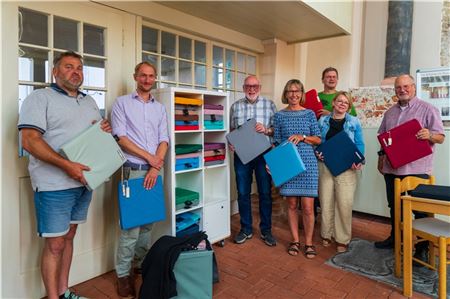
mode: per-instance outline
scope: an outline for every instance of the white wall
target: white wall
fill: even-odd
[[[304,1],[304,2],[324,16],[331,20],[345,30],[350,33],[352,32],[352,21],[353,3],[350,1],[328,1],[314,0]]]
[[[338,89],[346,90],[351,87],[359,86],[360,82],[361,48],[364,3],[357,1],[352,4],[352,8],[353,14],[351,22],[352,26],[351,31],[353,35],[332,38],[299,44],[296,49],[300,64],[299,68],[300,78],[304,83],[307,90],[314,88],[319,91],[323,90],[323,85],[321,81],[321,76],[323,69],[330,66],[335,67],[339,73],[339,78]]]
[[[411,55],[411,73],[414,74],[418,69],[440,67],[441,26],[442,28],[441,22],[443,2],[438,0],[439,1],[417,1],[414,3],[413,22],[413,29]]]
[[[413,24],[413,29],[411,51],[411,63],[410,72],[413,76],[418,69],[438,67],[440,63],[441,22],[443,2],[440,0],[435,1],[414,1]],[[379,85],[384,78],[385,53],[388,13],[388,1],[369,1],[365,3],[365,18],[363,44],[363,57],[361,71],[361,86],[374,86]]]

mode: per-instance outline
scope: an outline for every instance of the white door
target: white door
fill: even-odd
[[[68,49],[72,49],[83,54],[85,62],[85,75],[84,90],[92,94],[101,108],[108,112],[115,97],[121,93],[122,45],[122,15],[106,7],[88,2],[1,2],[2,40],[2,102],[1,106],[2,162],[1,232],[2,236],[2,288],[1,298],[36,298],[44,296],[44,290],[40,275],[40,254],[43,242],[37,237],[33,203],[33,196],[27,169],[28,157],[19,157],[17,122],[20,98],[25,97],[32,89],[44,87],[50,82],[52,54]],[[94,192],[94,197],[90,209],[87,223],[80,226],[75,242],[73,262],[69,283],[72,285],[91,278],[112,269],[117,231],[117,211],[113,183],[109,182]]]

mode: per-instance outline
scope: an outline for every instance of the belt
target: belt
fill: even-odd
[[[126,162],[125,162],[123,166],[131,168],[131,170],[148,170],[152,167],[151,166],[150,164],[141,164],[133,163],[128,161]]]

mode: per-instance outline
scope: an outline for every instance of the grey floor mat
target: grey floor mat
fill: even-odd
[[[344,253],[337,254],[326,262],[329,265],[356,273],[378,281],[382,281],[401,288],[403,284],[402,278],[396,278],[393,273],[394,269],[394,252],[390,249],[375,249],[373,242],[360,239],[353,239],[349,245],[349,250]],[[438,277],[437,272],[430,270],[425,267],[413,267],[413,287],[414,291],[420,292],[437,298],[438,286]],[[450,265],[447,268],[447,291],[450,286]],[[447,298],[450,298],[450,294],[447,293]]]

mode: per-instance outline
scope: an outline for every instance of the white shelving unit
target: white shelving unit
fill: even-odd
[[[152,92],[156,99],[165,106],[168,114],[168,119],[170,142],[169,150],[166,156],[164,171],[164,187],[166,199],[166,220],[155,225],[152,240],[156,240],[163,235],[176,235],[176,216],[189,211],[200,215],[200,230],[205,231],[211,243],[222,242],[219,244],[224,245],[223,240],[230,235],[230,162],[228,150],[223,164],[208,166],[204,166],[203,149],[201,155],[199,168],[175,171],[175,144],[200,144],[204,147],[204,142],[221,142],[226,144],[226,136],[229,126],[229,99],[227,93],[171,87],[168,88],[158,89]],[[199,107],[199,130],[175,131],[175,97],[202,99],[204,104],[221,104],[224,108],[224,130],[206,130],[203,125],[204,111],[203,105]],[[187,209],[176,210],[175,191],[176,186],[198,192],[200,196],[199,205]]]

